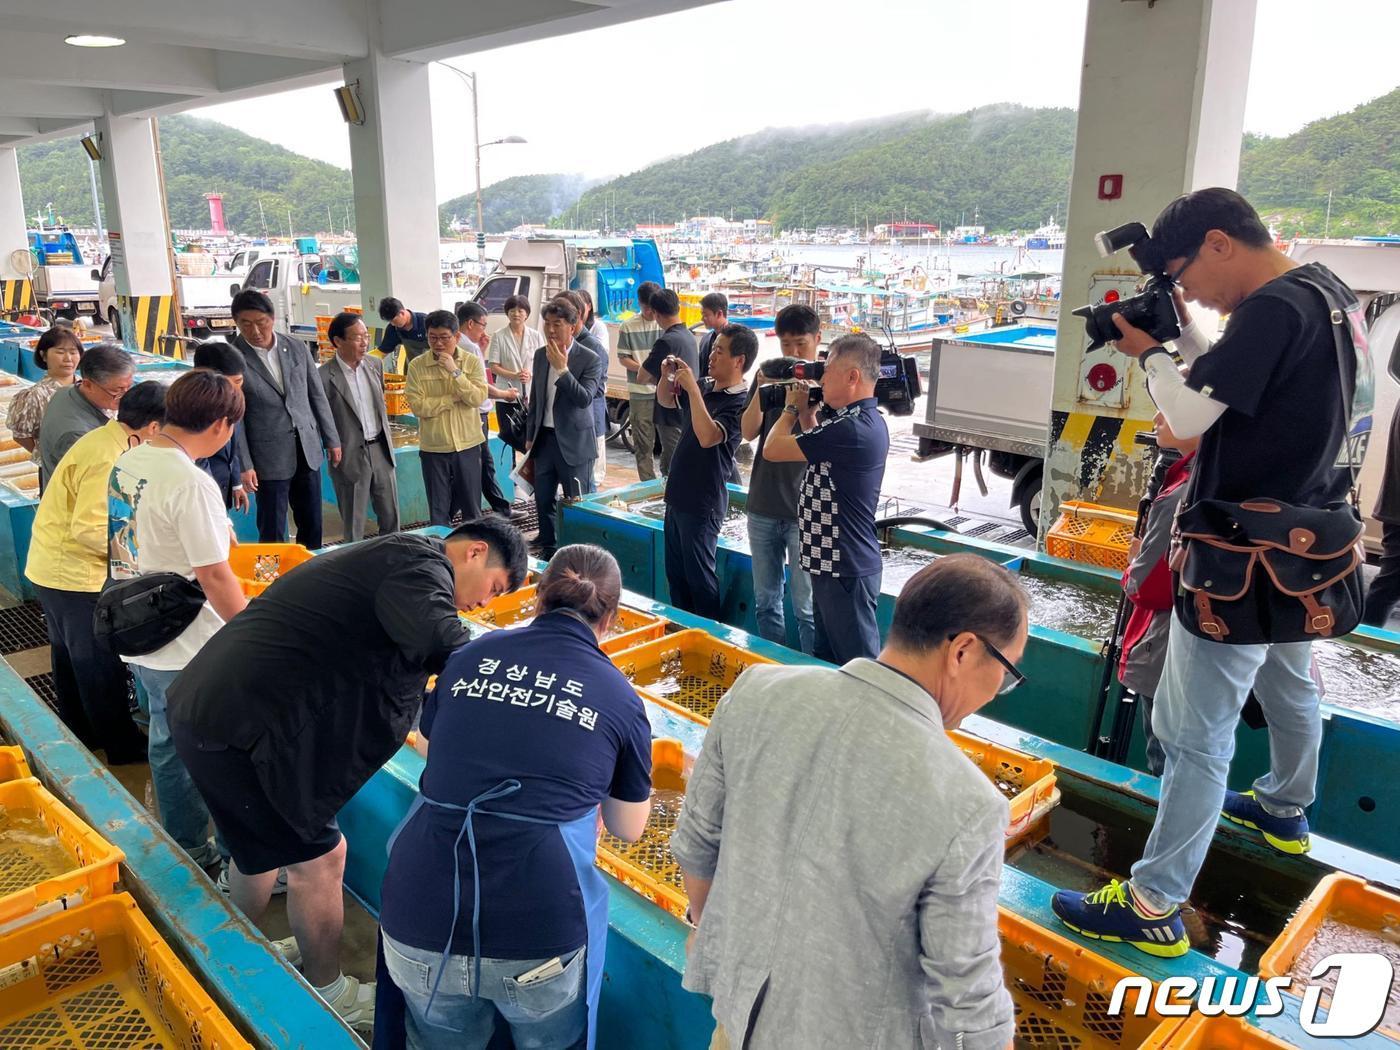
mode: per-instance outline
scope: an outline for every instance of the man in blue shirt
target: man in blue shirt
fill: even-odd
[[[743,375],[757,357],[758,345],[755,333],[739,325],[728,325],[721,331],[708,358],[709,376],[701,381],[680,358],[670,358],[663,364],[656,402],[664,408],[679,407],[683,420],[682,434],[674,455],[666,486],[665,537],[666,571],[671,603],[679,608],[719,621],[721,592],[716,567],[717,540],[729,503],[727,486],[740,436],[742,413],[747,390]]]
[[[387,297],[379,302],[378,311],[381,320],[387,324],[380,338],[378,349],[385,360],[395,362],[394,367],[386,366],[386,371],[406,374],[408,363],[428,348],[425,313],[408,310],[400,300],[394,297]],[[401,368],[396,364],[397,352],[401,346],[405,352]]]
[[[875,512],[889,448],[888,428],[877,410],[875,387],[879,374],[880,347],[866,335],[854,334],[841,337],[831,345],[820,383],[825,407],[820,416],[808,402],[808,388],[800,383],[792,386],[781,418],[771,427],[762,455],[771,462],[807,462],[798,504],[802,568],[812,576],[816,635],[815,656],[841,665],[858,657],[874,658],[881,648],[876,613],[882,574],[881,554],[875,526]]]

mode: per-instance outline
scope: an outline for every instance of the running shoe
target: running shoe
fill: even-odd
[[[1100,890],[1087,894],[1068,891],[1057,891],[1051,902],[1053,912],[1070,929],[1092,939],[1126,943],[1148,954],[1160,957],[1178,957],[1187,953],[1190,945],[1178,906],[1163,916],[1150,916],[1143,913],[1133,900],[1127,884],[1114,879]]]
[[[1267,812],[1252,791],[1241,793],[1227,791],[1222,814],[1230,822],[1258,831],[1269,845],[1281,853],[1292,855],[1306,855],[1310,849],[1309,827],[1306,817],[1276,817]]]
[[[302,954],[295,936],[290,936],[285,938],[275,939],[271,941],[274,947],[292,967],[299,968],[302,963]]]
[[[363,982],[351,975],[344,978],[344,985],[339,995],[327,1000],[328,1005],[337,1013],[347,1026],[358,1029],[368,1029],[373,1027],[375,1014],[375,982]]]

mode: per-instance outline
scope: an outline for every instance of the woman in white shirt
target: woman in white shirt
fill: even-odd
[[[148,756],[161,824],[197,863],[208,867],[220,859],[209,836],[209,813],[172,744],[166,712],[166,690],[175,677],[223,624],[246,607],[247,601],[228,561],[232,531],[218,486],[196,461],[222,450],[244,412],[243,395],[226,376],[199,368],[179,378],[166,393],[164,426],[144,443],[120,455],[113,468],[109,490],[109,564],[113,579],[170,571],[198,581],[208,599],[189,627],[167,645],[144,655],[121,654],[143,688],[149,708]]]

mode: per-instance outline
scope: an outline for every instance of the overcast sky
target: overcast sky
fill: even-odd
[[[731,0],[722,4],[576,35],[463,56],[452,64],[479,74],[482,140],[520,134],[528,144],[491,146],[482,153],[484,183],[519,174],[567,171],[598,177],[627,173],[662,158],[767,127],[837,122],[921,109],[952,113],[999,101],[1041,106],[1077,106],[1086,0],[981,0],[977,4],[907,0],[859,0],[860,42],[843,32],[855,10],[850,0]],[[1400,2],[1382,0],[1260,0],[1244,127],[1250,131],[1279,136],[1388,92],[1400,82],[1393,51],[1400,36]],[[348,139],[331,90],[320,87],[193,111],[325,161],[349,167]],[[465,83],[451,72],[435,68],[431,75],[438,200],[471,191],[470,97]],[[634,130],[636,109],[649,106],[655,118],[644,131]],[[881,40],[906,57],[881,57]],[[564,133],[558,122],[567,113],[577,117]]]

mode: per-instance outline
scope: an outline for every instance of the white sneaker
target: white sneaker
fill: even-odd
[[[219,892],[228,895],[230,891],[229,882],[229,867],[226,862],[221,869],[216,885]],[[287,873],[285,868],[280,868],[277,879],[273,889],[273,895],[284,895],[287,891]]]
[[[302,963],[302,955],[295,937],[291,936],[284,938],[271,940],[274,947],[293,968],[299,968]]]
[[[327,1000],[328,1004],[350,1028],[372,1028],[374,1023],[376,986],[374,982],[363,982],[352,976],[344,977],[344,986],[340,994],[333,1000]]]

